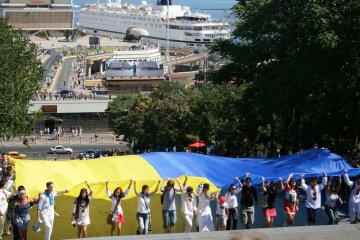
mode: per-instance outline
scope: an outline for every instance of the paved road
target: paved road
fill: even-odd
[[[52,91],[66,90],[70,90],[71,77],[72,71],[72,63],[75,61],[76,57],[70,57],[68,58],[63,58],[62,63],[60,67],[58,74],[57,72],[57,76],[54,80],[53,87]],[[66,84],[64,84],[64,80],[66,79]]]
[[[55,58],[58,53],[55,51],[51,50],[50,55],[45,61],[43,64],[44,70],[45,68],[45,72],[44,76],[49,76],[51,72],[51,69],[55,60]],[[45,79],[43,79],[38,82],[40,82],[40,86],[41,88],[45,88]]]
[[[27,154],[27,159],[31,160],[33,159],[38,160],[42,160],[46,159],[53,160],[56,158],[58,160],[68,160],[73,156],[76,158],[78,158],[80,152],[86,149],[90,150],[98,150],[117,149],[121,151],[128,150],[128,146],[123,142],[119,142],[114,144],[101,144],[95,145],[97,144],[89,145],[73,145],[69,146],[64,144],[65,147],[71,147],[74,151],[73,155],[65,154],[48,154],[50,146],[32,146],[29,148],[24,145],[22,146],[15,146],[1,147],[0,150],[1,152],[16,151]]]

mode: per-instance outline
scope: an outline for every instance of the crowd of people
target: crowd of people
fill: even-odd
[[[239,216],[244,229],[249,229],[255,221],[255,206],[259,205],[263,213],[263,227],[270,228],[277,216],[276,201],[280,192],[285,191],[285,196],[283,204],[283,210],[286,216],[284,226],[292,226],[299,209],[299,190],[302,189],[306,194],[307,226],[317,223],[317,214],[322,205],[321,192],[325,190],[325,208],[328,218],[328,224],[337,224],[338,220],[337,213],[338,206],[343,203],[339,193],[342,183],[341,176],[334,177],[328,176],[324,173],[321,183],[318,183],[318,178],[310,178],[307,184],[302,173],[299,183],[291,173],[285,181],[280,178],[276,181],[268,181],[262,176],[261,188],[254,187],[249,173],[243,180],[235,178],[237,184],[232,184],[223,194],[219,190],[211,195],[210,184],[202,182],[197,187],[188,185],[186,175],[183,183],[178,179],[173,180],[168,178],[161,184],[159,180],[154,190],[150,193],[148,185],[138,186],[136,181],[131,180],[125,192],[121,187],[116,187],[112,192],[106,181],[106,194],[111,200],[110,212],[108,213],[107,222],[110,226],[110,234],[120,236],[122,231],[122,225],[125,221],[124,212],[122,206],[122,200],[133,190],[138,200],[136,218],[138,222],[137,234],[147,234],[152,231],[151,220],[151,209],[150,205],[151,199],[159,190],[162,192],[161,196],[163,229],[165,233],[171,233],[177,222],[177,208],[175,200],[176,193],[181,193],[181,214],[185,223],[184,232],[191,232],[195,221],[197,231],[201,232],[237,229]],[[56,213],[54,208],[55,198],[58,194],[67,193],[67,190],[59,191],[54,191],[54,183],[50,181],[46,183],[46,190],[35,199],[28,198],[24,186],[18,186],[17,191],[14,191],[15,174],[12,165],[7,161],[6,156],[2,156],[1,166],[0,197],[0,233],[9,234],[9,225],[11,225],[14,239],[26,239],[30,220],[29,209],[32,205],[37,204],[37,224],[33,226],[33,231],[38,231],[40,224],[44,223],[45,229],[44,239],[49,240],[51,236]],[[73,225],[77,227],[77,238],[87,238],[87,227],[90,223],[90,213],[89,206],[93,197],[93,190],[89,183],[85,181],[87,188],[82,188],[72,207],[72,213],[71,220]],[[354,181],[350,180],[346,170],[344,170],[343,178],[350,191],[349,202],[349,215],[351,223],[355,223],[360,220],[360,175],[356,176]],[[210,206],[212,201],[216,201],[216,209],[214,217]],[[240,201],[237,200],[240,194]]]

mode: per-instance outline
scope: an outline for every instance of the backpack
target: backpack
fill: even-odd
[[[163,205],[164,199],[165,194],[167,190],[167,188],[165,188],[160,198],[161,205]],[[176,192],[175,187],[172,188],[172,190],[174,191],[174,195]]]

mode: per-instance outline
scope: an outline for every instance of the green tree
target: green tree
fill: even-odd
[[[210,75],[214,83],[235,80],[237,84],[246,86],[244,101],[250,104],[250,111],[245,114],[248,118],[257,120],[258,137],[253,141],[263,141],[269,151],[273,151],[280,146],[283,152],[294,151],[301,147],[309,147],[315,142],[344,154],[359,148],[358,139],[360,131],[359,110],[360,98],[359,94],[360,88],[360,2],[356,0],[333,0],[329,1],[315,0],[292,1],[288,0],[240,0],[233,8],[233,13],[237,20],[232,39],[220,41],[212,47],[212,51],[220,54],[230,62],[218,71]]]
[[[38,81],[43,79],[43,67],[40,61],[36,59],[37,53],[36,45],[30,42],[23,34],[21,30],[15,29],[9,26],[4,19],[0,18],[0,90],[1,94],[0,99],[0,138],[5,138],[27,133],[31,130],[32,124],[34,120],[28,113],[29,101],[34,95],[38,87]]]

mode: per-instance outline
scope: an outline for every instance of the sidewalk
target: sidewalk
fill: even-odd
[[[298,227],[276,228],[272,228],[264,229],[266,228],[244,230],[208,232],[196,233],[195,232],[189,233],[165,234],[157,234],[142,236],[122,236],[122,239],[127,240],[141,240],[145,239],[152,240],[171,240],[175,239],[180,240],[203,239],[211,239],[216,240],[220,239],[239,240],[314,240],[312,239],[321,240],[352,240],[359,239],[360,228],[359,225],[343,224],[345,225],[322,225]],[[117,237],[98,237],[94,238],[87,238],[85,239],[111,240],[120,239]]]

